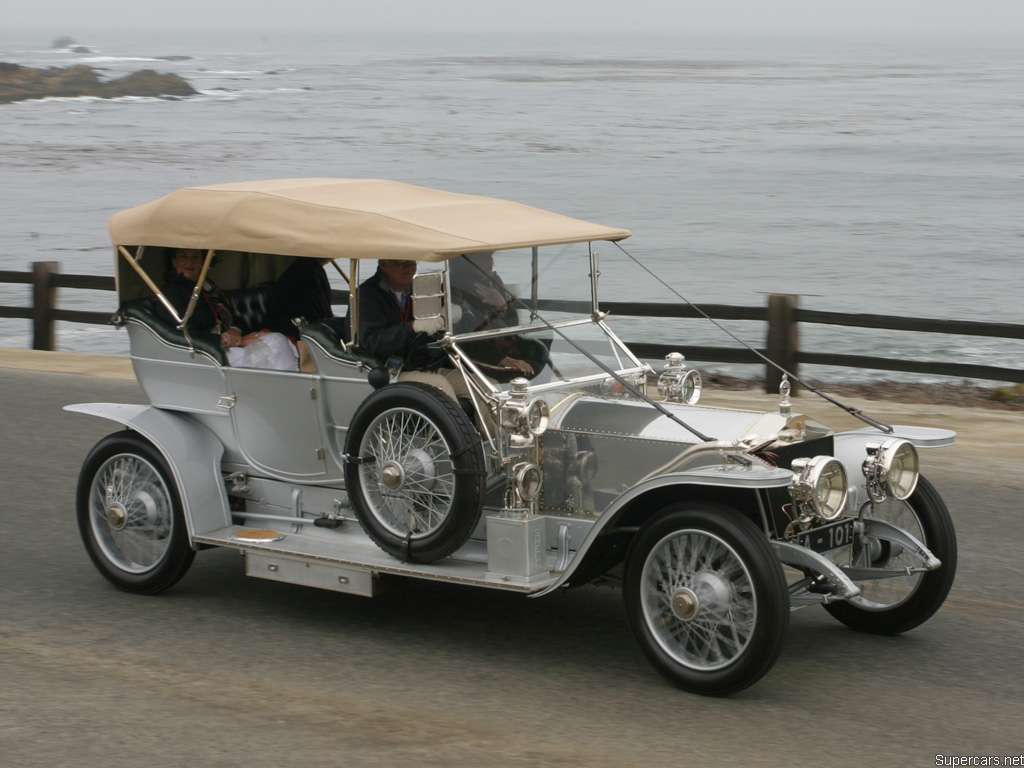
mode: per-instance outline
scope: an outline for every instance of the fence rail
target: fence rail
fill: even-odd
[[[1024,339],[1024,325],[809,310],[798,307],[798,297],[790,295],[770,295],[766,306],[702,305],[699,310],[691,305],[624,302],[602,302],[602,307],[616,316],[678,319],[742,320],[767,323],[765,346],[756,350],[773,362],[796,374],[800,364],[847,367],[1016,383],[1024,383],[1024,369],[945,362],[909,360],[847,354],[807,352],[799,348],[799,328],[801,324],[821,324],[867,329],[977,336],[1019,340]],[[0,283],[31,285],[32,305],[27,307],[0,306],[0,318],[31,319],[33,327],[33,349],[53,350],[56,321],[106,325],[112,313],[59,309],[56,305],[56,293],[59,288],[114,292],[115,284],[113,277],[61,274],[59,262],[33,262],[31,272],[0,270]],[[766,390],[776,391],[780,375],[776,368],[746,348],[673,345],[625,341],[632,351],[642,359],[660,359],[673,350],[683,353],[689,361],[732,364],[765,365]],[[587,314],[592,310],[589,302],[540,300],[539,310]],[[348,305],[348,292],[334,290],[331,295],[334,305]]]

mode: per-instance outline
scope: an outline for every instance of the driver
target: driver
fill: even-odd
[[[519,319],[515,306],[517,300],[494,269],[493,252],[478,252],[461,255],[450,263],[452,303],[461,308],[462,316],[454,330],[460,333],[519,326]],[[531,379],[547,364],[547,350],[542,343],[516,335],[463,343],[465,350],[478,363],[508,369],[515,376],[524,376]],[[501,381],[511,377],[494,374]]]

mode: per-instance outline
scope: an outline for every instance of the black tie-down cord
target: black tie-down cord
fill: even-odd
[[[894,431],[892,426],[868,416],[859,409],[846,405],[799,378],[738,337],[677,291],[623,248],[619,242],[614,242],[621,252],[683,302],[713,324],[746,349],[754,354],[767,364],[771,366],[808,390],[871,426],[889,434]]]

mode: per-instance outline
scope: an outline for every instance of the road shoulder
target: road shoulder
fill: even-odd
[[[65,373],[123,379],[135,379],[130,359],[126,357],[49,351],[0,348],[0,367],[43,372]]]

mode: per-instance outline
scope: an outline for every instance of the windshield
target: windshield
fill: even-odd
[[[453,330],[457,349],[477,365],[484,374],[504,385],[517,376],[526,376],[534,387],[558,386],[564,382],[607,378],[606,368],[622,373],[640,372],[641,365],[605,325],[593,318],[589,244],[583,243],[536,250],[528,249],[464,255],[449,262],[449,288],[453,313]]]
[[[518,332],[509,331],[459,337],[453,340],[456,349],[470,360],[484,374],[506,388],[512,379],[522,376],[529,380],[532,389],[558,388],[566,382],[583,383],[609,379],[608,370],[627,375],[640,373],[644,368],[604,324],[587,319],[579,323],[565,322],[555,324],[552,328],[542,327],[520,328]]]
[[[587,242],[562,246],[467,254],[448,261],[449,282],[453,303],[473,313],[476,324],[470,328],[459,327],[460,332],[491,329],[512,324],[545,324],[537,315],[539,311],[548,322],[592,314],[589,249]],[[508,312],[502,310],[507,303],[511,308]]]

